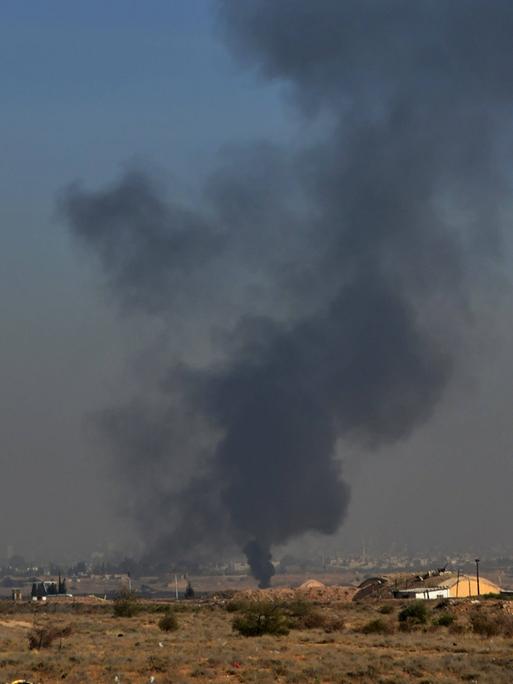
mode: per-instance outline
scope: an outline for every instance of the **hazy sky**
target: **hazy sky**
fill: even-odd
[[[114,538],[112,515],[106,508],[112,483],[99,482],[97,464],[83,430],[84,417],[116,390],[126,354],[125,333],[113,308],[109,308],[94,272],[71,244],[64,224],[55,217],[56,194],[76,178],[94,186],[114,177],[126,165],[136,161],[173,177],[184,194],[210,166],[220,146],[229,141],[288,135],[288,121],[275,93],[235,66],[213,31],[211,4],[207,0],[132,2],[122,0],[106,3],[95,0],[70,4],[65,0],[43,2],[2,2],[0,29],[0,68],[2,85],[0,190],[1,240],[0,300],[2,312],[0,418],[2,440],[0,494],[0,553],[9,543],[29,555],[32,550],[46,554],[93,549]]]
[[[137,547],[130,520],[119,515],[116,476],[103,466],[106,446],[93,439],[87,427],[87,415],[129,394],[133,375],[131,359],[155,344],[148,320],[123,317],[102,285],[96,267],[70,238],[55,201],[69,183],[79,180],[92,189],[114,180],[127,166],[147,169],[178,196],[191,197],[227,146],[262,140],[299,145],[305,133],[314,138],[323,122],[302,119],[291,104],[286,87],[263,80],[252,68],[242,68],[226,50],[215,23],[214,3],[207,0],[172,0],[89,2],[4,0],[0,9],[0,81],[2,85],[0,191],[0,310],[2,314],[0,368],[0,558],[9,544],[28,556],[73,558],[111,544]],[[322,538],[319,546],[343,552],[365,543],[372,550],[396,546],[474,549],[483,554],[495,545],[513,549],[508,525],[513,513],[513,424],[512,313],[509,277],[511,262],[507,239],[502,262],[473,297],[472,323],[464,340],[463,363],[430,420],[404,441],[371,454],[362,449],[341,448],[340,457],[353,494],[347,520],[336,538]]]

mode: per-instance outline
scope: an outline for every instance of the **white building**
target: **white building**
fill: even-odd
[[[426,600],[435,599],[449,598],[449,588],[445,587],[415,587],[395,591],[394,594],[396,598],[405,598],[422,599]]]

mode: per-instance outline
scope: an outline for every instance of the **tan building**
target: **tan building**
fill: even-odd
[[[447,574],[445,577],[443,575],[431,578],[421,586],[417,585],[397,590],[393,594],[399,598],[409,598],[431,600],[445,598],[469,598],[492,593],[497,594],[501,592],[500,587],[484,577],[480,577],[479,584],[479,593],[476,576]]]
[[[452,577],[441,584],[441,586],[447,586],[449,598],[465,598],[478,596],[478,589],[476,576],[461,575],[458,577]],[[479,582],[479,594],[481,595],[493,593],[497,595],[501,591],[500,587],[484,577],[480,577]]]

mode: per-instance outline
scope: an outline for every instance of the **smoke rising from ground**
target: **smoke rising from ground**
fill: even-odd
[[[501,215],[509,192],[506,150],[510,143],[513,8],[507,2],[454,2],[263,0],[227,0],[219,3],[219,20],[227,42],[242,61],[288,86],[293,102],[307,120],[320,122],[300,150],[260,143],[228,153],[220,170],[211,177],[196,207],[185,207],[165,195],[142,173],[128,173],[112,186],[93,193],[73,185],[60,202],[74,235],[96,255],[109,285],[126,311],[160,318],[171,341],[169,353],[158,359],[157,385],[126,406],[101,412],[97,418],[118,456],[122,478],[133,494],[133,509],[151,550],[165,561],[183,561],[236,545],[245,552],[253,572],[263,587],[272,580],[271,548],[306,532],[334,533],[343,520],[350,498],[337,455],[349,440],[371,450],[406,437],[416,426],[429,419],[459,360],[457,329],[463,327],[475,268],[482,273],[500,243]],[[192,353],[199,334],[205,342],[200,352]]]

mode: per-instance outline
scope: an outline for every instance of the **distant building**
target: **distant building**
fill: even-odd
[[[501,591],[500,587],[484,577],[480,577],[479,582],[479,593],[478,590],[477,579],[475,576],[463,575],[456,576],[452,575],[446,578],[442,576],[436,578],[436,586],[431,586],[421,585],[399,589],[394,592],[394,596],[398,598],[432,599],[445,598],[468,598],[491,593],[498,595]]]
[[[59,576],[58,581],[48,580],[37,581],[32,584],[31,596],[33,601],[46,601],[48,597],[68,596],[66,584],[66,579]]]
[[[398,590],[393,593],[396,598],[402,598],[423,599],[427,600],[449,598],[449,589],[445,587],[414,587],[410,588]]]

